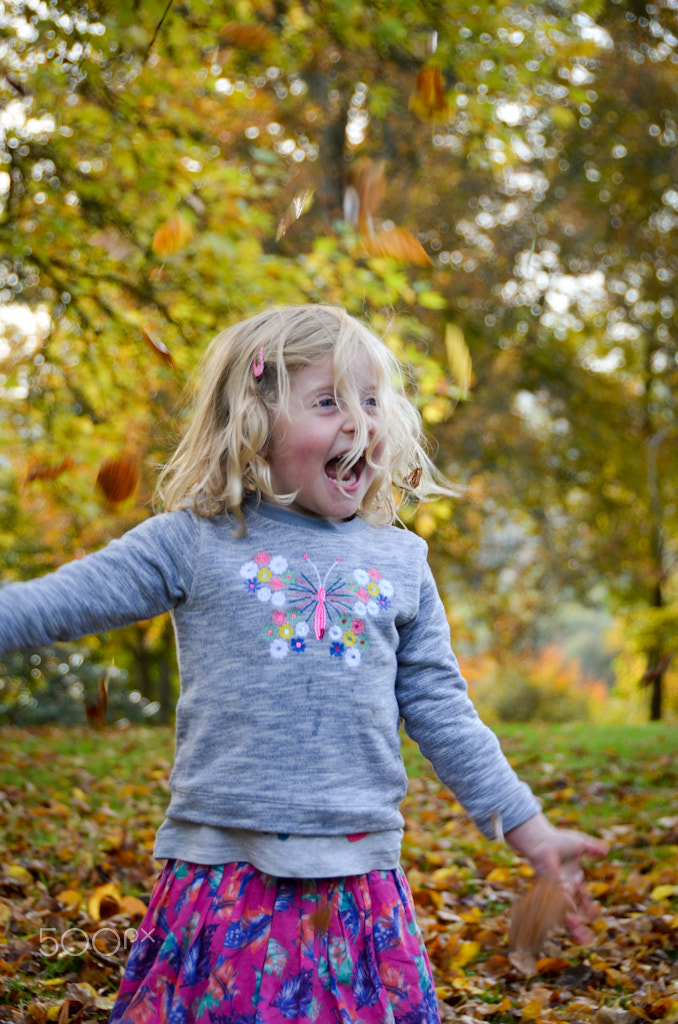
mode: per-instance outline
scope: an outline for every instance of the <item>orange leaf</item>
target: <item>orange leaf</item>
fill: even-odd
[[[110,502],[117,503],[131,496],[135,491],[140,479],[140,472],[138,460],[130,455],[124,454],[117,458],[106,460],[101,465],[97,478],[97,482]]]
[[[428,66],[420,69],[417,75],[416,82],[417,92],[411,97],[409,107],[424,119],[430,119],[440,115],[447,115],[449,111],[449,105],[445,95],[441,68],[437,66]]]
[[[148,908],[143,902],[143,901],[133,896],[128,895],[123,897],[122,896],[121,905],[123,910],[131,916],[136,917],[144,917]]]
[[[222,42],[249,50],[256,51],[268,45],[273,37],[269,28],[264,24],[253,24],[234,22],[226,22],[219,31],[219,37]]]
[[[372,255],[392,258],[402,262],[418,265],[427,265],[432,262],[421,244],[409,230],[395,227],[390,230],[382,232],[364,239],[365,249]]]
[[[157,229],[153,237],[152,248],[155,253],[164,257],[169,256],[188,245],[192,240],[194,234],[192,224],[181,214],[175,214]]]
[[[119,913],[122,907],[122,898],[116,886],[111,883],[97,887],[89,898],[87,905],[88,914],[92,920],[97,921],[111,917]]]
[[[141,327],[142,336],[152,349],[157,353],[174,369],[175,364],[171,353],[163,341],[156,336],[148,327]]]
[[[54,479],[73,466],[72,456],[68,455],[57,465],[51,466],[35,463],[31,463],[26,473],[25,482],[27,483],[33,480],[40,479]]]

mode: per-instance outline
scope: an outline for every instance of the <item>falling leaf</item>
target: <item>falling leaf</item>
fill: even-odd
[[[53,480],[73,466],[73,458],[68,454],[59,464],[51,466],[38,463],[31,463],[26,473],[25,480],[26,483],[35,480]]]
[[[106,677],[100,680],[98,688],[96,701],[92,703],[88,702],[85,703],[85,709],[87,721],[97,730],[101,730],[105,723],[108,704],[108,673]]]
[[[439,117],[447,116],[449,112],[449,104],[445,95],[441,67],[430,65],[420,69],[416,78],[416,93],[410,97],[409,108],[424,120],[430,120]]]
[[[364,247],[370,255],[393,258],[401,262],[417,265],[429,265],[431,260],[418,239],[407,229],[395,227],[364,238]]]
[[[220,28],[219,37],[222,42],[252,51],[257,51],[267,46],[271,41],[273,36],[267,25],[261,23],[257,24],[252,24],[236,22],[228,22]]]
[[[445,347],[450,370],[456,382],[462,399],[467,397],[471,379],[471,357],[461,329],[454,324],[448,323],[446,327],[445,340]]]
[[[358,194],[358,219],[362,232],[372,232],[373,219],[386,191],[386,179],[385,175],[386,161],[382,159],[368,161],[362,166],[358,176],[357,190]]]
[[[276,234],[276,241],[279,241],[285,234],[289,227],[305,213],[309,210],[313,202],[314,196],[314,190],[311,188],[305,188],[298,191],[293,198],[285,214],[279,222]]]
[[[186,246],[192,241],[194,234],[192,225],[182,214],[178,213],[171,217],[156,230],[152,243],[152,248],[155,253],[163,257],[170,256]]]
[[[537,878],[525,897],[518,900],[513,909],[510,920],[509,943],[512,953],[511,960],[526,973],[531,973],[536,967],[536,957],[540,950],[547,933],[554,927],[562,923],[570,903],[567,895],[556,880],[546,875]]]
[[[403,483],[414,491],[419,485],[421,481],[423,473],[422,467],[416,467],[403,479]]]
[[[137,488],[140,478],[139,460],[130,454],[123,454],[117,458],[105,460],[101,466],[97,477],[97,481],[110,503],[119,503],[132,495]]]
[[[147,327],[142,327],[141,332],[142,336],[152,349],[158,354],[174,369],[175,367],[174,361],[171,353],[163,341],[159,338]]]

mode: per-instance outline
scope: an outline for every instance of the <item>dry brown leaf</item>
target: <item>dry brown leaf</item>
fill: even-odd
[[[117,458],[106,460],[101,465],[97,478],[97,482],[110,502],[116,504],[131,496],[137,488],[140,478],[140,471],[138,459],[134,456],[127,454],[123,454]]]
[[[407,263],[415,265],[429,265],[431,260],[418,239],[407,229],[395,227],[387,231],[383,231],[364,239],[365,250],[372,255],[392,258]]]
[[[181,214],[177,213],[171,217],[156,230],[152,243],[152,248],[155,253],[163,257],[170,256],[186,246],[192,241],[194,233],[191,223]]]

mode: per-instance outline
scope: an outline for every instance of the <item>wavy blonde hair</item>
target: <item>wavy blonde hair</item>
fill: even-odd
[[[453,490],[443,484],[426,452],[420,415],[406,394],[401,364],[391,350],[364,325],[341,308],[327,305],[301,305],[271,308],[223,330],[211,343],[199,368],[202,382],[194,400],[192,422],[160,477],[157,493],[167,510],[191,507],[200,515],[234,514],[244,526],[242,507],[247,497],[270,498],[280,504],[290,504],[296,496],[275,494],[266,457],[277,411],[286,406],[290,392],[290,379],[297,370],[332,356],[336,393],[352,412],[356,428],[352,450],[343,458],[343,473],[364,454],[376,473],[358,514],[375,525],[392,524],[405,495],[418,499]],[[368,358],[376,380],[376,401],[383,417],[376,435],[370,440],[361,406],[360,385],[353,368],[359,354]],[[373,454],[382,437],[387,440],[378,463]],[[264,363],[259,376],[253,371]]]

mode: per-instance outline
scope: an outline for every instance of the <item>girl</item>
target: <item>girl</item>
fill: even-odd
[[[441,491],[423,447],[419,417],[404,393],[397,363],[386,346],[340,308],[302,306],[262,312],[217,336],[209,352],[193,421],[160,481],[166,510],[106,547],[39,580],[7,586],[0,591],[0,650],[75,638],[172,611],[181,675],[170,802],[154,851],[165,862],[126,969],[111,1023],[279,1024],[294,1019],[328,1022],[437,1022],[437,1002],[406,879],[398,867],[406,777],[399,749],[400,720],[487,837],[501,821],[506,839],[540,871],[558,872],[571,897],[570,928],[579,939],[591,907],[583,887],[580,858],[605,853],[606,846],[580,833],[551,827],[532,794],[510,768],[493,733],[478,720],[450,646],[446,616],[426,561],[425,543],[396,525],[395,495]]]

